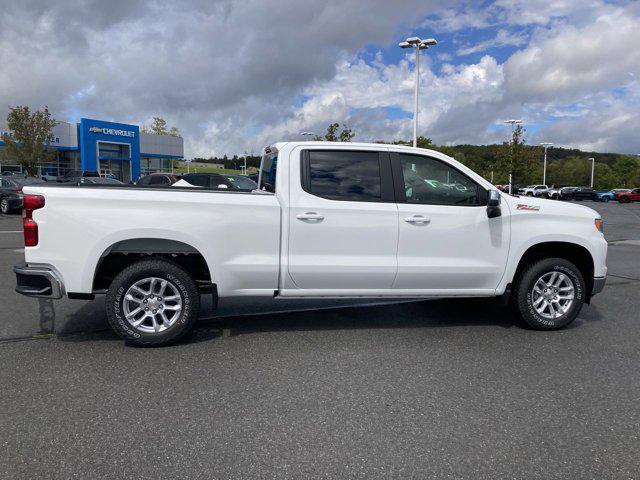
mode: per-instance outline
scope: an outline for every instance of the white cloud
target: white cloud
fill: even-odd
[[[640,49],[634,47],[640,43],[638,8],[632,7],[604,13],[596,18],[594,22],[580,28],[569,25],[558,26],[545,34],[534,35],[528,48],[517,52],[505,63],[505,70],[507,81],[506,88],[510,97],[531,102],[541,101],[568,102],[581,98],[584,94],[627,84],[630,78],[629,74],[640,75]]]
[[[485,41],[480,42],[474,45],[465,47],[457,50],[456,54],[460,56],[464,56],[479,52],[484,52],[491,48],[506,46],[520,46],[527,43],[527,37],[520,33],[511,33],[505,29],[500,29],[494,37]]]
[[[322,133],[330,121],[346,122],[357,131],[357,140],[410,138],[414,80],[411,55],[389,65],[379,51],[370,62],[358,56],[365,45],[389,46],[416,24],[426,25],[435,34],[471,28],[494,28],[495,38],[459,49],[460,56],[505,44],[523,47],[502,64],[489,54],[474,63],[455,65],[450,53],[434,50],[440,68],[432,69],[432,55],[422,56],[420,132],[440,143],[488,143],[499,139],[502,133],[494,128],[505,117],[523,117],[532,122],[558,121],[540,132],[557,137],[552,141],[640,152],[640,137],[631,133],[639,127],[635,110],[638,103],[629,104],[630,92],[635,92],[640,72],[640,7],[637,2],[621,6],[597,0],[497,0],[492,4],[406,0],[395,2],[375,0],[364,6],[355,0],[316,2],[247,0],[191,0],[187,2],[116,0],[109,2],[78,0],[61,3],[36,1],[4,4],[0,27],[0,116],[8,105],[29,104],[38,108],[46,103],[59,119],[77,120],[80,115],[138,123],[159,114],[184,131],[188,155],[218,155],[255,151],[274,141],[298,138],[302,129]],[[513,31],[526,31],[528,39]],[[625,120],[620,126],[616,112]]]

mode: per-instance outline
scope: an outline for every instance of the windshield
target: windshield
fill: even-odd
[[[124,183],[120,181],[115,179],[110,178],[98,177],[89,177],[85,178],[81,178],[81,183],[105,184],[122,184]]]
[[[18,186],[22,187],[23,186],[39,184],[46,183],[44,180],[37,178],[20,178],[12,177],[11,180],[15,182]]]
[[[253,190],[257,188],[257,183],[247,177],[241,176],[226,176],[227,181],[231,184],[232,188],[246,190]]]

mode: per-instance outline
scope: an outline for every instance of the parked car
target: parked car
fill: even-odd
[[[17,292],[35,297],[85,299],[106,293],[105,307],[110,326],[130,343],[145,346],[173,343],[190,329],[198,318],[201,295],[212,294],[214,307],[219,297],[263,296],[267,298],[381,298],[502,297],[531,328],[546,330],[562,328],[575,319],[583,304],[605,287],[607,246],[599,213],[583,206],[502,194],[481,176],[441,152],[395,145],[318,142],[286,142],[267,148],[262,159],[261,189],[236,191],[177,188],[147,189],[50,186],[44,185],[25,187],[24,214],[25,263],[15,267]],[[444,183],[463,185],[464,189],[443,187]]]
[[[540,189],[534,190],[533,195],[534,197],[543,198],[548,198],[547,195],[548,192],[554,188],[555,187],[549,187],[545,189]]]
[[[618,202],[623,203],[627,203],[635,201],[640,201],[640,188],[636,188],[630,191],[616,193],[615,198]]]
[[[29,185],[34,185],[43,184],[46,182],[36,177],[24,177],[20,175],[3,175],[0,179],[0,212],[3,214],[8,214],[22,210],[23,202],[23,187]]]
[[[193,173],[191,174],[183,175],[181,179],[172,185],[179,187],[197,187],[211,189],[225,189],[245,191],[251,191],[257,189],[257,183],[243,175],[230,175],[214,173]]]
[[[95,171],[85,170],[87,171],[74,170],[70,170],[64,174],[57,177],[57,182],[62,183],[78,183],[80,178],[89,177],[91,178],[100,177],[99,172]]]
[[[596,194],[595,190],[589,187],[578,187],[569,194],[568,200],[593,200]]]
[[[561,185],[559,186],[552,186],[547,190],[544,193],[544,197],[548,198],[549,199],[559,199],[560,190],[567,187],[566,185]]]
[[[168,173],[152,173],[145,176],[140,177],[135,183],[136,185],[141,186],[163,186],[172,185],[180,179],[180,176],[174,174]]]
[[[569,200],[572,198],[573,192],[579,188],[580,187],[569,186],[568,187],[564,187],[560,189],[559,189],[557,198],[561,200]]]
[[[535,193],[548,190],[548,186],[544,185],[529,185],[523,189],[522,194],[526,196],[539,196]]]
[[[608,191],[597,192],[593,200],[597,201],[607,202],[615,199],[616,193],[628,192],[632,189],[613,189]]]

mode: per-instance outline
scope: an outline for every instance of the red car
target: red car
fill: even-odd
[[[634,201],[640,201],[640,188],[636,188],[632,190],[627,192],[620,192],[616,193],[615,198],[618,202],[623,203],[628,203]]]

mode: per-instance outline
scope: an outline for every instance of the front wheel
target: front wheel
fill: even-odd
[[[511,300],[512,306],[520,318],[530,327],[537,330],[552,330],[562,328],[571,323],[578,315],[584,302],[586,292],[584,279],[580,271],[573,263],[561,258],[546,258],[526,266],[515,281]]]
[[[625,196],[621,197],[620,196],[619,202],[622,203],[629,203],[630,201],[631,200],[627,197],[623,197]]]
[[[610,201],[610,198],[606,196],[602,198],[602,201],[606,203]]]
[[[200,301],[197,287],[190,275],[178,265],[169,260],[141,260],[127,267],[115,277],[107,293],[106,306],[108,320],[114,331],[132,345],[141,346],[162,346],[175,342],[188,332],[197,319]]]

